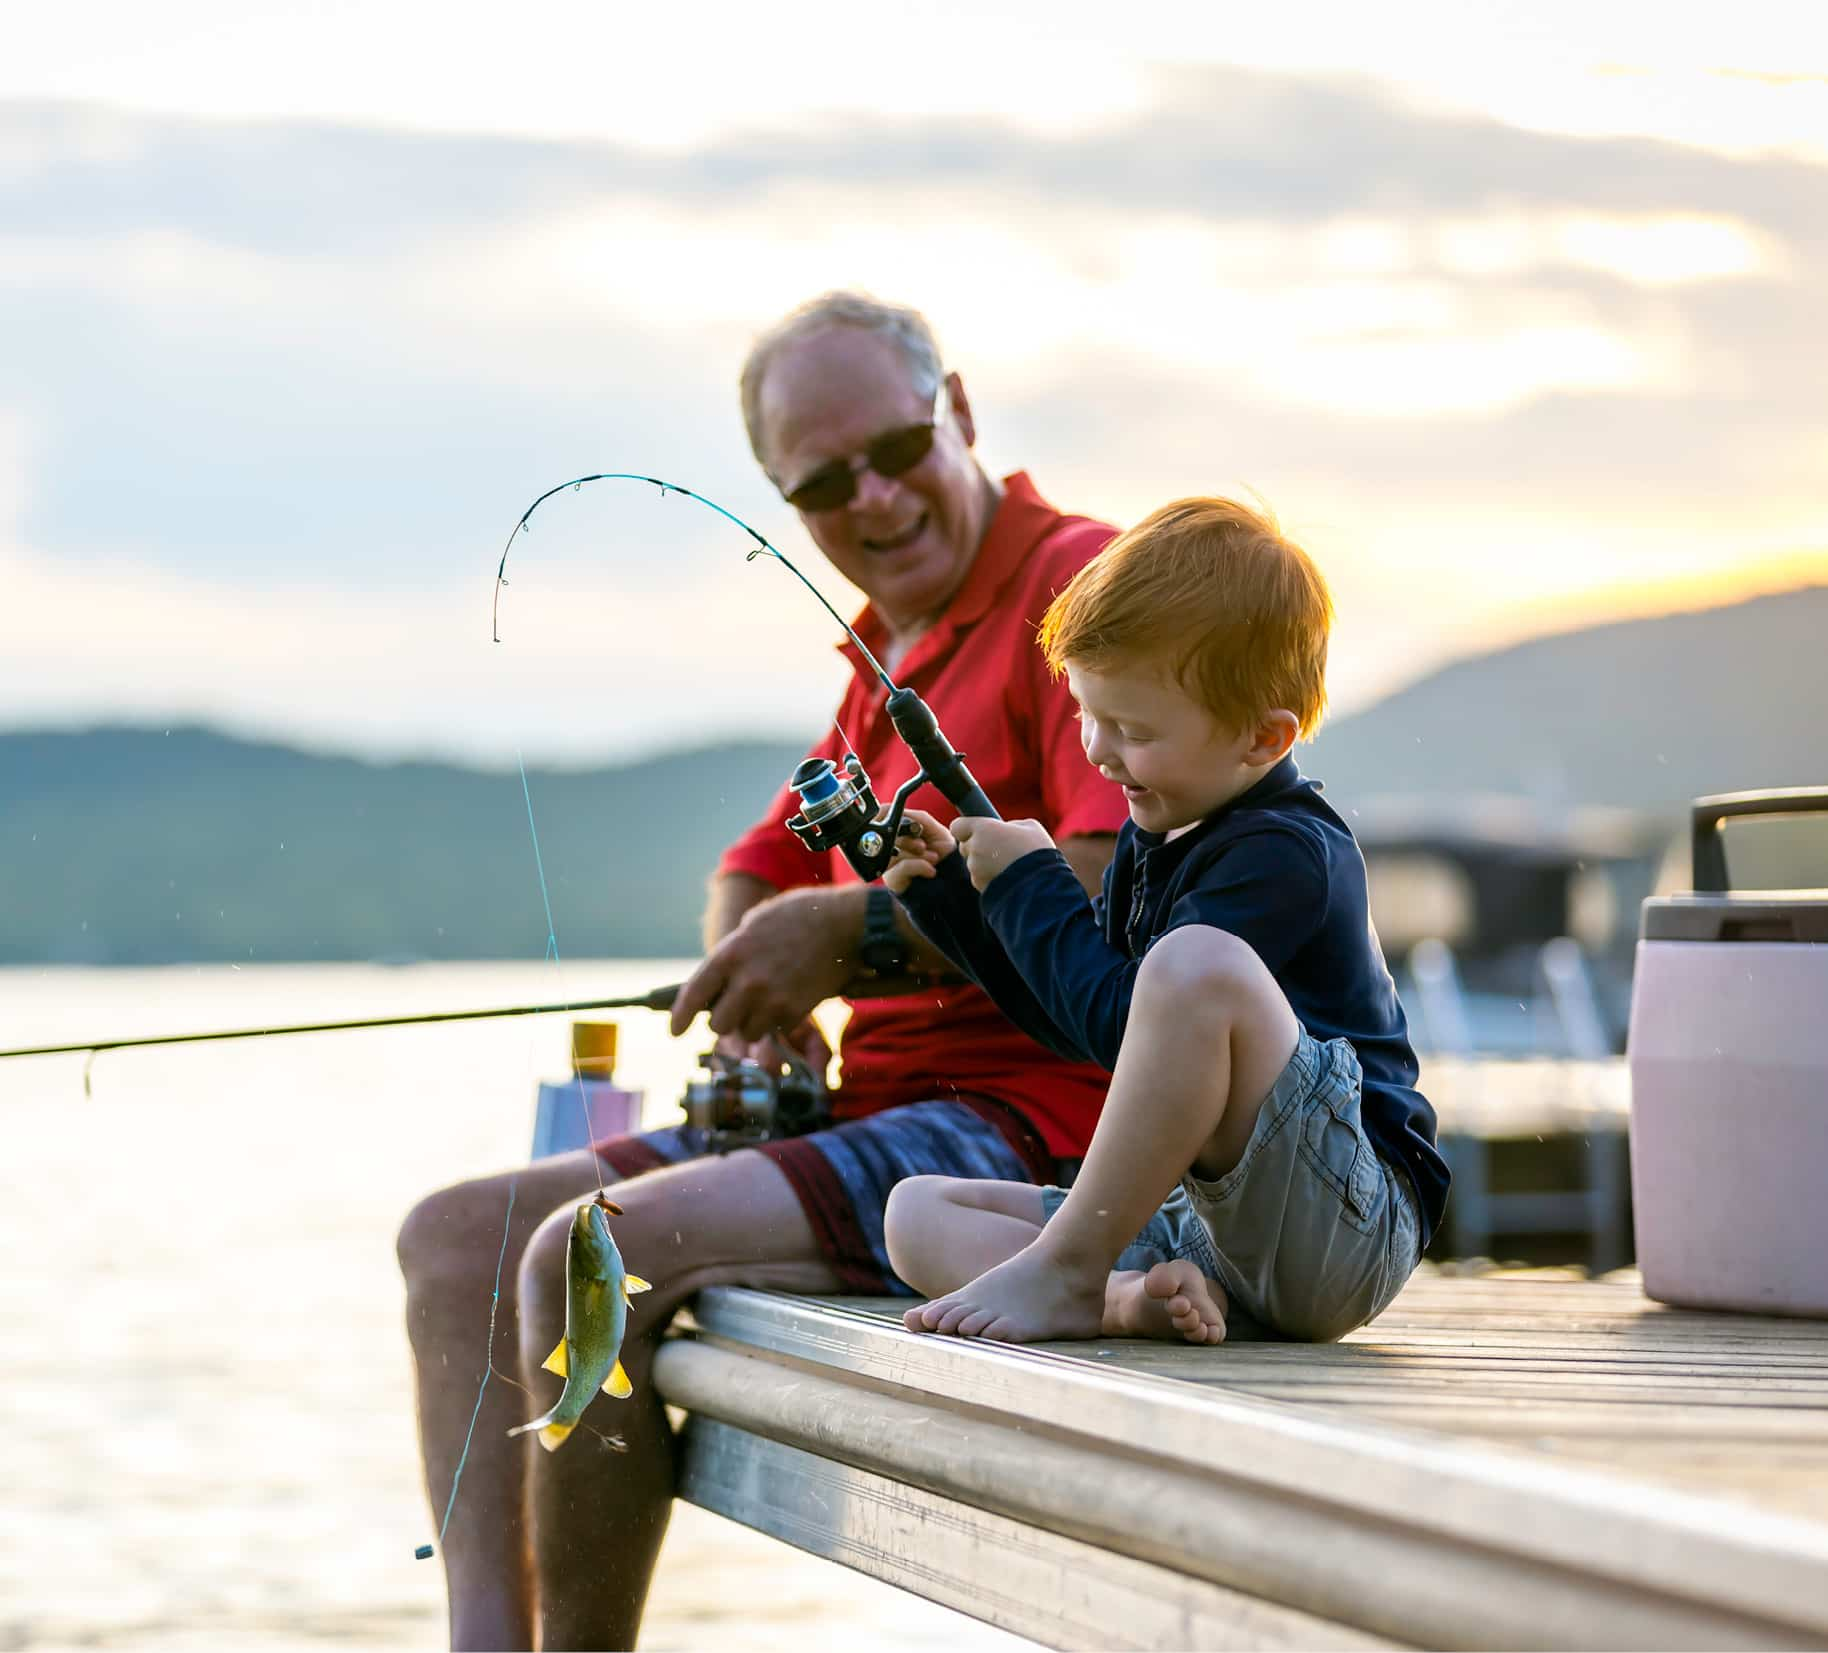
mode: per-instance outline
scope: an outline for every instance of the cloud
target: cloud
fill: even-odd
[[[737,733],[817,740],[849,670],[833,650],[834,627],[778,570],[743,564],[738,547],[729,547],[727,577],[709,580],[685,602],[677,591],[643,592],[605,571],[560,573],[542,566],[528,548],[511,572],[499,647],[490,641],[490,589],[485,582],[416,597],[401,591],[339,592],[292,570],[258,593],[128,564],[77,574],[47,558],[0,546],[9,617],[0,654],[0,700],[15,725],[208,721],[227,728],[386,755],[406,753],[496,762],[520,749],[533,758],[590,761]]]
[[[1319,547],[1357,618],[1339,654],[1341,703],[1500,626],[1507,603],[1828,541],[1816,480],[1828,438],[1819,392],[1822,168],[1640,140],[1563,138],[1408,106],[1368,83],[1210,69],[1163,76],[1150,106],[1092,129],[1040,134],[978,116],[809,124],[662,153],[628,145],[412,134],[299,123],[216,123],[41,103],[0,106],[0,318],[9,340],[11,573],[33,611],[0,692],[17,709],[133,707],[343,731],[371,745],[501,745],[511,725],[439,628],[466,628],[517,511],[554,480],[606,467],[676,476],[795,548],[805,543],[748,458],[734,404],[734,376],[751,329],[820,286],[857,282],[928,307],[972,387],[992,461],[1028,465],[1063,505],[1123,519],[1192,488],[1255,485]],[[526,614],[525,639],[553,674],[512,705],[547,707],[542,750],[581,752],[679,727],[744,703],[761,668],[796,726],[816,712],[828,653],[788,596],[761,595],[719,526],[651,499],[593,494],[554,502],[525,544],[527,587],[570,599]],[[588,702],[559,692],[572,660],[610,670]]]
[[[118,113],[77,105],[18,102],[0,109],[0,141],[17,159],[0,173],[0,207],[20,229],[91,233],[180,223],[214,239],[303,256],[407,246],[418,234],[527,220],[594,195],[723,208],[799,184],[863,191],[968,190],[1035,207],[1081,207],[1107,213],[1187,212],[1209,219],[1312,223],[1356,213],[1403,219],[1540,206],[1612,214],[1705,214],[1741,220],[1785,241],[1816,244],[1828,233],[1816,208],[1826,168],[1778,156],[1731,157],[1651,138],[1585,138],[1525,130],[1489,118],[1411,106],[1371,79],[1304,77],[1209,65],[1155,72],[1156,97],[1134,113],[1089,131],[1044,134],[982,115],[814,122],[805,130],[762,129],[671,152],[618,143],[416,134],[300,122],[230,124]]]

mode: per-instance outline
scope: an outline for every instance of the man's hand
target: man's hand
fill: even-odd
[[[895,845],[895,856],[882,878],[884,885],[897,895],[904,893],[915,878],[932,878],[938,865],[959,846],[953,834],[930,815],[918,810],[906,809]]]
[[[860,909],[851,892],[818,885],[785,892],[750,908],[731,932],[718,942],[681,988],[672,1008],[671,1029],[676,1036],[684,1032],[699,1011],[709,1010],[712,1031],[754,1043],[773,1033],[798,1030],[817,1004],[841,992],[856,967],[849,956],[861,929]]]
[[[1035,850],[1054,847],[1052,838],[1043,826],[1033,819],[1003,820],[961,816],[952,823],[951,834],[963,854],[973,886],[981,892],[1010,864]]]
[[[790,1053],[804,1062],[823,1083],[826,1079],[833,1052],[823,1033],[812,1018],[808,1018],[791,1032],[766,1036],[759,1040],[749,1040],[735,1034],[721,1036],[715,1043],[714,1049],[727,1057],[754,1061],[772,1070],[778,1067],[786,1053]]]

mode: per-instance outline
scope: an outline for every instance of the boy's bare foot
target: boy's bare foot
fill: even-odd
[[[909,1330],[1013,1342],[1095,1338],[1101,1335],[1104,1311],[1104,1272],[1077,1274],[1044,1257],[1032,1245],[956,1291],[905,1312],[904,1323]]]
[[[1113,1272],[1107,1279],[1102,1329],[1104,1336],[1145,1337],[1201,1344],[1218,1344],[1226,1338],[1226,1295],[1220,1283],[1202,1275],[1194,1263],[1179,1259],[1157,1264],[1148,1271]]]

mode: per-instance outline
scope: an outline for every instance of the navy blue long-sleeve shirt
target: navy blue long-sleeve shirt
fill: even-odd
[[[1286,756],[1257,784],[1172,841],[1125,823],[1099,899],[1092,902],[1057,849],[1031,852],[1004,869],[981,896],[970,883],[962,855],[948,856],[932,879],[915,880],[901,899],[916,926],[1033,1038],[1065,1056],[1115,1067],[1141,957],[1165,934],[1184,925],[1205,925],[1234,934],[1252,947],[1278,982],[1297,1018],[1316,1041],[1348,1038],[1363,1070],[1362,1118],[1378,1153],[1408,1172],[1421,1203],[1425,1245],[1444,1209],[1450,1174],[1436,1146],[1434,1110],[1414,1086],[1419,1073],[1402,1008],[1370,920],[1364,859],[1348,826]]]

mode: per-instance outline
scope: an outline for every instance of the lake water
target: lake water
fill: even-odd
[[[277,1650],[324,1645],[435,1648],[446,1641],[441,1570],[412,1556],[438,1529],[420,1482],[394,1233],[412,1199],[440,1183],[525,1161],[537,1082],[568,1069],[568,1018],[561,1016],[109,1053],[96,1058],[85,1098],[81,1056],[0,1062],[0,1650],[65,1646]],[[682,963],[599,963],[0,971],[0,1047],[634,994],[682,976]],[[1017,1649],[1030,1644],[680,1504],[652,1596],[642,1647]],[[660,1015],[622,1014],[619,1078],[648,1088],[648,1122],[667,1120],[708,1036],[671,1041]],[[487,1291],[478,1294],[478,1348],[487,1330]]]

